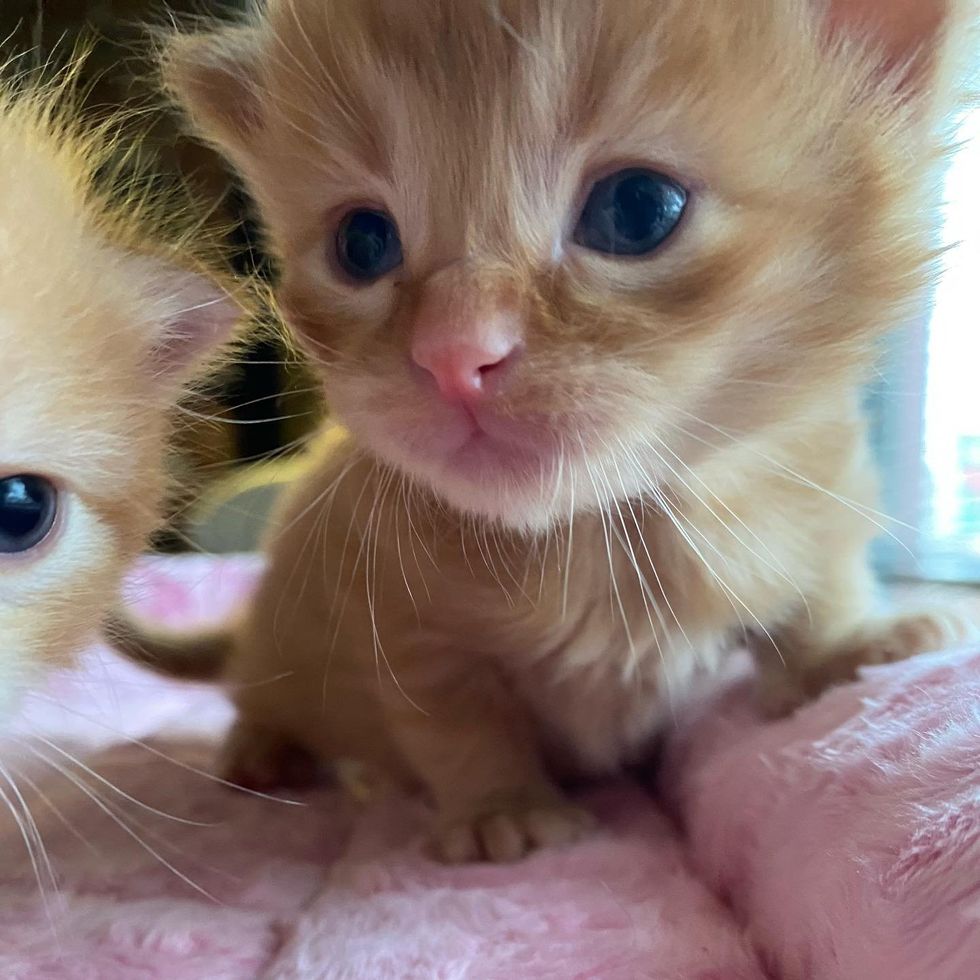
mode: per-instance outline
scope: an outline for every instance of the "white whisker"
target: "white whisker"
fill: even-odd
[[[708,513],[751,555],[763,564],[794,589],[801,601],[811,622],[812,616],[808,600],[796,582],[788,574],[771,550],[759,537],[717,494],[712,491],[701,477],[687,464],[660,438],[655,436],[660,446],[674,457],[691,475],[731,516],[750,535],[772,556],[772,561],[765,558],[743,540],[735,531],[667,460],[657,451],[657,456],[677,480]]]
[[[250,796],[279,804],[302,807],[308,805],[302,801],[290,799],[269,794],[233,783],[214,774],[169,755],[144,740],[121,731],[96,718],[74,709],[46,695],[36,693],[34,697],[39,697],[89,724],[96,726],[126,743],[137,747],[177,768],[214,783]]]
[[[375,492],[375,497],[367,518],[367,528],[362,541],[365,563],[365,586],[376,667],[378,672],[379,690],[381,681],[380,670],[382,662],[398,692],[410,706],[424,715],[429,715],[405,690],[395,672],[385,651],[377,622],[376,588],[377,584],[378,548],[380,538],[381,524],[384,519],[385,504],[396,475],[394,468],[385,467]]]
[[[94,792],[91,787],[69,770],[33,746],[27,745],[28,750],[40,760],[48,765],[66,779],[88,798],[128,836],[163,866],[192,889],[216,904],[221,904],[218,899],[179,869],[142,838],[119,816],[114,807]]]
[[[87,848],[98,860],[104,861],[104,856],[93,843],[89,840],[72,824],[61,810],[30,776],[8,761],[6,765],[18,779],[28,787],[71,835],[83,846]]]
[[[599,503],[598,513],[600,520],[605,544],[607,561],[610,579],[610,600],[611,608],[617,609],[625,632],[631,659],[631,663],[635,663],[638,656],[629,622],[616,577],[612,551],[612,535],[607,522],[607,515],[602,502],[603,498],[596,480],[595,475],[588,461],[583,441],[582,450],[586,472],[591,482],[596,499]],[[611,524],[611,515],[608,522]]]
[[[642,532],[637,516],[627,495],[622,473],[621,473],[617,464],[616,468],[619,473],[624,495],[637,528],[638,536],[647,560],[669,613],[682,636],[690,649],[694,651],[694,646],[683,626],[673,606],[662,581],[655,561],[649,550],[645,536]],[[627,458],[632,458],[638,472],[643,471],[634,453],[629,452],[623,442],[619,440],[620,446]]]
[[[45,737],[40,735],[33,736],[48,748],[54,751],[67,761],[108,789],[130,803],[145,811],[180,824],[202,828],[215,826],[217,824],[197,821],[181,817],[154,807],[130,795],[94,770],[71,753]]]
[[[40,831],[27,803],[12,777],[4,767],[0,764],[0,776],[8,785],[15,799],[11,798],[0,784],[0,799],[7,807],[22,837],[38,887],[46,917],[50,925],[55,926],[48,891],[49,887],[58,897],[58,882]],[[15,804],[15,800],[20,804],[20,811]]]
[[[755,455],[775,468],[774,472],[826,496],[867,520],[894,541],[907,552],[914,556],[910,548],[894,533],[880,523],[878,519],[883,520],[917,533],[918,529],[874,508],[834,492],[799,473],[784,463],[770,456],[724,429],[688,412],[682,412],[696,423],[704,426],[724,437],[731,443]],[[674,424],[674,428],[690,438],[714,449],[719,449],[718,445],[707,440],[681,426]]]

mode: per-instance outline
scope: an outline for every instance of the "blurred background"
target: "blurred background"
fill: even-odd
[[[876,555],[881,571],[888,578],[948,582],[980,582],[980,180],[980,112],[975,111],[963,120],[963,144],[946,181],[948,215],[943,238],[949,246],[946,274],[927,310],[884,351],[879,376],[869,393],[873,441],[884,471],[882,514],[873,516],[884,532]],[[201,15],[235,17],[245,0],[170,0],[0,0],[0,59],[18,58],[17,67],[64,62],[79,39],[93,42],[93,53],[86,66],[86,110],[96,116],[122,106],[151,108],[139,126],[148,131],[139,153],[160,180],[177,182],[201,202],[229,240],[230,260],[240,272],[255,272],[272,282],[276,274],[267,259],[246,196],[218,159],[204,147],[181,135],[177,120],[153,98],[142,23],[166,24],[170,16]],[[298,356],[266,330],[229,375],[195,401],[181,428],[175,495],[170,506],[173,530],[157,538],[156,547],[169,550],[200,547],[222,550],[248,539],[247,522],[267,505],[261,487],[288,474],[288,460],[323,415],[314,384]],[[220,534],[209,533],[207,515],[188,506],[216,485],[227,488],[231,486],[260,496],[253,509],[241,505],[221,518],[238,525]],[[285,470],[269,470],[273,459],[287,459]],[[211,489],[213,500],[229,494]]]
[[[980,182],[980,109],[974,108],[961,120],[959,148],[945,181],[946,218],[941,240],[947,249],[943,276],[922,315],[894,338],[881,363],[881,374],[872,391],[873,437],[883,470],[883,510],[892,520],[880,519],[890,533],[879,541],[878,559],[884,575],[894,578],[952,583],[980,583]]]

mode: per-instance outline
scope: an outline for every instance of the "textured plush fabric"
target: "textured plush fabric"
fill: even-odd
[[[687,719],[685,731],[674,740],[662,783],[687,829],[692,865],[713,891],[730,900],[750,928],[774,974],[786,980],[881,978],[885,980],[978,980],[980,976],[980,655],[974,649],[920,657],[904,664],[870,670],[862,682],[834,691],[786,722],[764,727],[753,717],[747,692],[741,684],[710,699]]]
[[[230,710],[219,693],[157,680],[95,648],[29,703],[17,729],[44,736],[32,746],[64,771],[49,769],[11,738],[0,758],[28,796],[55,875],[40,890],[16,821],[0,816],[0,978],[204,980],[240,978],[529,978],[634,980],[978,980],[980,958],[980,655],[958,651],[879,671],[775,726],[758,723],[738,675],[691,707],[669,739],[662,774],[664,805],[630,783],[594,788],[583,798],[601,820],[599,832],[574,848],[540,854],[514,866],[445,868],[428,860],[421,844],[425,813],[420,802],[393,798],[360,805],[327,788],[305,796],[295,805],[234,792],[203,775]],[[136,585],[146,613],[176,624],[219,618],[246,592],[258,569],[254,560],[149,562]],[[69,761],[66,752],[85,762],[98,776]]]

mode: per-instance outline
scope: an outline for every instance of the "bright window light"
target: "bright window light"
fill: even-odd
[[[923,532],[933,538],[933,547],[948,553],[963,552],[966,559],[980,560],[980,111],[968,116],[962,134],[966,143],[954,161],[947,182],[946,244],[954,246],[947,256],[945,273],[936,293],[935,305],[929,328],[923,456],[927,470],[926,492],[930,497],[923,509]]]
[[[965,117],[959,136],[959,148],[948,172],[944,193],[946,208],[942,243],[947,246],[944,272],[927,311],[892,339],[879,381],[870,392],[869,405],[873,442],[882,470],[883,535],[875,550],[880,571],[887,577],[980,583],[980,178],[980,108]]]
[[[980,559],[980,112],[974,112],[966,121],[963,134],[967,144],[954,161],[947,184],[948,205],[944,242],[953,247],[947,257],[945,273],[936,294],[936,303],[929,329],[929,354],[926,382],[925,435],[924,456],[930,479],[932,499],[925,511],[930,523],[922,529],[954,550],[958,545]]]

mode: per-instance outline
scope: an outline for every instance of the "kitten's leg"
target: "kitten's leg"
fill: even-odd
[[[770,637],[755,635],[750,644],[757,666],[760,708],[771,717],[785,716],[805,701],[815,698],[829,687],[855,679],[860,667],[898,661],[924,652],[935,651],[962,641],[969,633],[969,625],[952,611],[939,609],[884,616],[875,613],[874,604],[876,588],[862,553],[827,569],[823,587],[809,598],[809,609],[801,609],[789,623],[772,632]]]
[[[251,721],[245,717],[239,717],[232,727],[221,750],[216,768],[219,777],[236,786],[264,793],[277,788],[303,788],[315,783],[318,775],[318,765],[312,754],[274,729]]]
[[[506,691],[495,671],[485,665],[471,664],[464,671],[447,673],[442,666],[431,669],[439,654],[428,655],[423,684],[419,672],[398,671],[399,683],[419,702],[417,707],[398,691],[387,691],[385,709],[393,740],[431,794],[437,809],[436,852],[445,862],[456,863],[483,859],[498,862],[516,860],[537,847],[568,843],[582,836],[593,823],[589,814],[570,803],[546,773],[531,726],[516,699]]]

